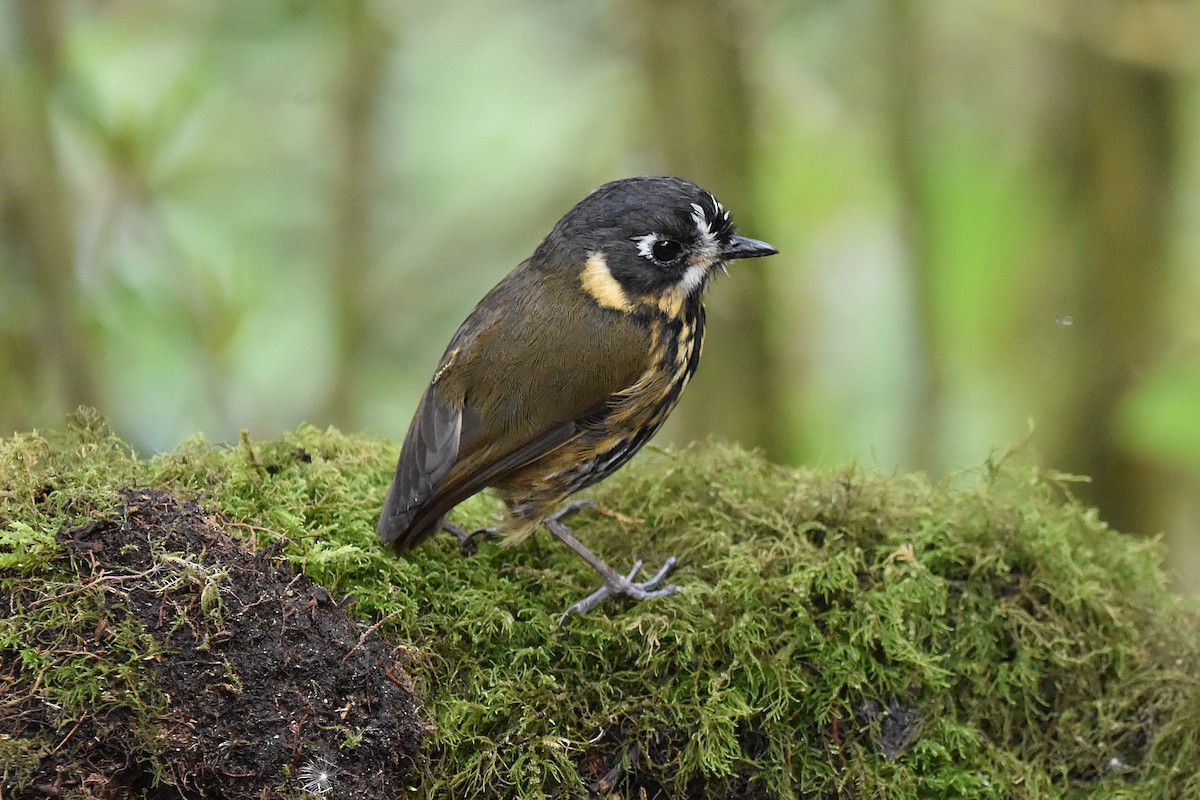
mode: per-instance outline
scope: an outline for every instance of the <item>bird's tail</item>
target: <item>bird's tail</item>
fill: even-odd
[[[381,543],[391,547],[397,554],[403,554],[413,549],[435,534],[441,528],[445,514],[436,516],[431,519],[422,506],[410,506],[403,501],[405,493],[398,490],[397,482],[393,480],[384,503],[377,527],[377,533]]]

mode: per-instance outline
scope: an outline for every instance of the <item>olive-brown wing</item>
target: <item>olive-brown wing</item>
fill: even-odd
[[[401,551],[411,549],[436,532],[445,514],[461,501],[580,436],[587,424],[605,414],[619,392],[633,385],[646,371],[650,362],[648,331],[626,314],[596,305],[572,276],[535,271],[525,264],[512,273],[484,298],[456,333],[421,401],[405,439],[378,528],[381,540]]]

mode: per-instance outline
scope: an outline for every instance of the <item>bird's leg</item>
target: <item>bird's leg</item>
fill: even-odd
[[[589,500],[572,501],[543,522],[547,529],[592,566],[604,580],[603,585],[590,595],[570,606],[559,619],[560,626],[570,614],[585,614],[610,596],[623,594],[637,600],[670,596],[682,591],[682,587],[671,584],[657,588],[676,562],[675,556],[668,558],[658,572],[647,580],[635,583],[634,579],[644,563],[638,559],[627,576],[618,573],[579,541],[562,521],[563,517],[576,513],[581,509],[595,507],[594,502]]]
[[[477,538],[493,539],[498,536],[498,528],[493,527],[477,529],[468,533],[463,527],[443,520],[442,527],[455,536],[459,543],[460,550],[463,555],[470,556],[475,554],[478,550]]]

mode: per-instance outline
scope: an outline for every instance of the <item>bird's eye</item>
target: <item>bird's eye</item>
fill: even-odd
[[[668,263],[672,262],[678,258],[682,251],[682,246],[679,242],[668,239],[661,239],[654,242],[651,248],[651,253],[654,259],[662,263]]]

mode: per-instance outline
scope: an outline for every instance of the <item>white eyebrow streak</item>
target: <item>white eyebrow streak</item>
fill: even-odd
[[[722,205],[716,198],[712,193],[708,193],[708,197],[712,202],[716,214],[719,215],[725,210]]]
[[[704,245],[710,247],[716,242],[716,238],[712,231],[712,227],[702,206],[696,203],[690,204],[693,209],[692,218],[696,228],[699,238]],[[720,205],[716,204],[719,212]]]
[[[693,210],[692,217],[698,233],[702,238],[711,234],[711,229],[707,219],[707,216],[702,206],[696,203],[692,203],[691,206]]]
[[[708,193],[708,197],[712,201],[715,212],[715,217],[722,217],[726,223],[730,218],[730,214],[728,210],[724,208],[722,204],[710,193]]]

